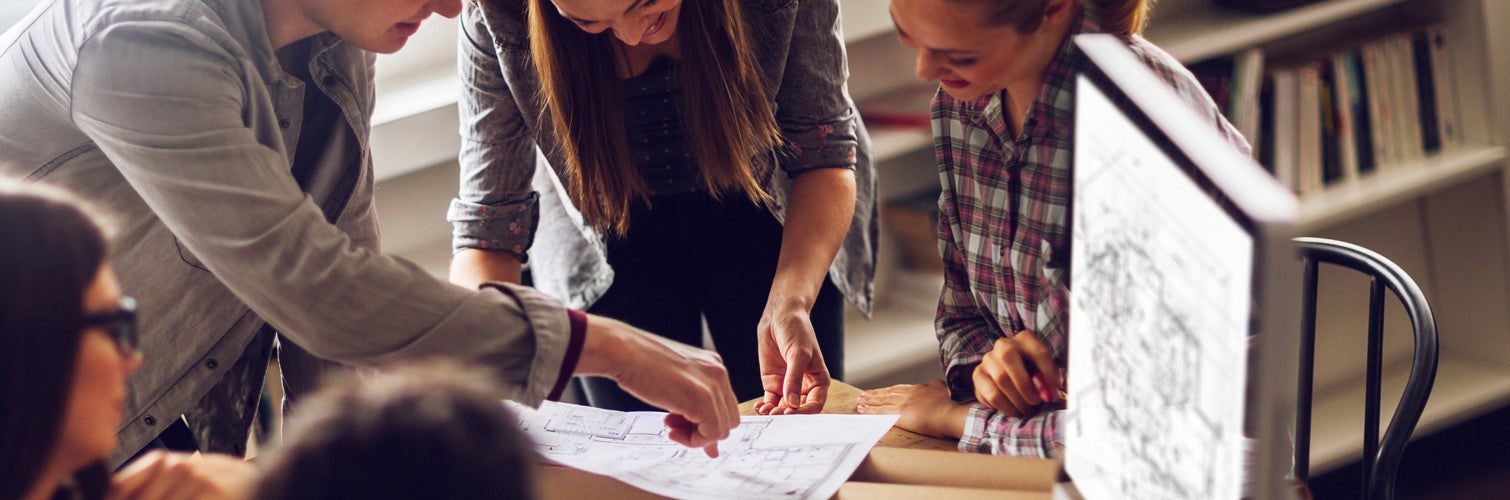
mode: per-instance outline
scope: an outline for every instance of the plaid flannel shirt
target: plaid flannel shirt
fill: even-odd
[[[1064,367],[1068,330],[1070,234],[1074,81],[1073,51],[1070,39],[1074,34],[1102,32],[1098,21],[1088,12],[1080,17],[1046,70],[1043,83],[1017,135],[1012,138],[1000,92],[965,103],[940,91],[934,99],[931,116],[943,191],[940,198],[939,243],[945,266],[945,281],[935,321],[946,381],[954,401],[965,402],[975,399],[971,373],[997,340],[1025,330],[1041,337],[1051,348],[1057,362]],[[1022,456],[1049,457],[1055,455],[1059,410],[1048,407],[1025,419],[1010,418],[976,402],[970,410],[959,447],[963,451]],[[1162,80],[1215,125],[1225,137],[1246,154],[1250,148],[1194,78],[1177,60],[1137,35],[1126,41],[1130,49]]]

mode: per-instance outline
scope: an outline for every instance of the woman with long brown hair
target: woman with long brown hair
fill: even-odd
[[[822,408],[830,377],[842,376],[842,295],[867,312],[870,304],[876,230],[873,170],[866,136],[845,88],[847,75],[836,0],[478,0],[463,10],[461,192],[450,208],[457,250],[451,280],[469,286],[488,280],[518,282],[527,258],[537,287],[581,308],[693,345],[701,345],[704,322],[741,400],[765,395],[757,410],[763,413],[816,412]],[[594,405],[622,409],[645,407],[606,380],[587,379],[587,396]],[[550,167],[537,169],[536,145]]]
[[[126,396],[125,379],[143,364],[137,341],[135,300],[124,296],[109,259],[109,246],[103,225],[82,202],[62,190],[0,178],[0,291],[0,433],[0,499],[22,499],[177,498],[240,498],[256,475],[256,467],[229,456],[208,454],[191,458],[187,454],[153,451],[113,477],[106,459],[117,446],[116,431],[121,424]]]
[[[1058,455],[1059,410],[1063,409],[1063,371],[1069,328],[1070,212],[1074,115],[1073,35],[1104,32],[1119,37],[1135,55],[1236,147],[1247,153],[1249,147],[1190,73],[1177,60],[1141,37],[1152,0],[892,0],[890,8],[900,41],[917,50],[917,77],[942,84],[932,106],[936,152],[943,184],[938,231],[946,281],[935,320],[945,378],[923,385],[901,385],[862,393],[857,403],[860,413],[901,413],[897,426],[925,434],[959,439],[963,451],[1045,457]]]

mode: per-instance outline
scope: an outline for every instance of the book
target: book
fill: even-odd
[[[1434,154],[1440,151],[1442,142],[1436,99],[1435,82],[1431,60],[1431,50],[1429,36],[1425,30],[1419,30],[1410,35],[1411,47],[1414,64],[1420,125],[1423,151],[1427,154]]]
[[[1260,96],[1262,92],[1263,80],[1264,52],[1258,49],[1248,49],[1234,56],[1234,66],[1231,91],[1232,109],[1231,121],[1253,147],[1254,153],[1258,155],[1258,145],[1263,142],[1260,111]]]
[[[1415,162],[1424,158],[1423,144],[1415,66],[1409,33],[1399,33],[1388,37],[1386,44],[1390,59],[1395,97],[1400,105],[1396,116],[1403,162]]]
[[[1360,48],[1363,63],[1364,79],[1368,88],[1368,99],[1369,115],[1372,119],[1371,135],[1372,155],[1377,170],[1385,170],[1399,162],[1395,152],[1396,138],[1391,100],[1393,95],[1383,55],[1383,49],[1380,43],[1367,43]]]
[[[1291,69],[1282,69],[1272,72],[1273,92],[1273,171],[1276,178],[1284,185],[1293,191],[1298,189],[1297,178],[1297,163],[1299,156],[1297,150],[1299,114],[1299,82],[1295,71]]]
[[[1320,171],[1322,185],[1329,185],[1343,180],[1341,124],[1334,66],[1331,59],[1327,58],[1315,64],[1318,75],[1318,97],[1320,129]]]
[[[1320,191],[1322,184],[1322,110],[1319,68],[1317,64],[1307,64],[1297,68],[1298,88],[1297,108],[1296,177],[1297,194],[1304,196]]]
[[[1358,179],[1360,175],[1357,138],[1357,118],[1355,113],[1358,103],[1359,92],[1349,51],[1336,52],[1329,58],[1335,101],[1334,109],[1335,116],[1337,159],[1342,179],[1350,181]]]
[[[1448,38],[1444,32],[1444,25],[1437,24],[1426,28],[1427,37],[1430,42],[1432,74],[1438,120],[1444,148],[1462,144],[1464,131],[1461,127],[1461,116],[1457,97],[1455,69],[1451,51],[1448,46]]]

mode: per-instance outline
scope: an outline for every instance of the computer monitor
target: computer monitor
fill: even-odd
[[[1292,194],[1226,140],[1117,39],[1109,35],[1081,35],[1073,40],[1078,51],[1075,104],[1070,331],[1068,353],[1068,411],[1063,422],[1067,471],[1080,493],[1089,499],[1132,498],[1235,498],[1248,493],[1264,499],[1279,496],[1292,454],[1287,430],[1293,415],[1297,350],[1299,267],[1290,239],[1298,206]]]

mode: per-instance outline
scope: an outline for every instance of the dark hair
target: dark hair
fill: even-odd
[[[1074,0],[1094,13],[1107,33],[1126,38],[1141,34],[1147,22],[1150,9],[1155,0]],[[991,14],[987,16],[987,23],[992,26],[1011,25],[1021,33],[1028,33],[1034,31],[1041,25],[1048,0],[955,0],[958,2],[991,3]]]
[[[562,16],[547,0],[524,0],[531,56],[540,83],[541,121],[548,119],[559,145],[557,151],[564,160],[565,188],[589,226],[621,234],[628,231],[630,205],[636,200],[648,202],[650,193],[629,153],[624,118],[624,100],[617,85],[619,64],[611,30],[590,35]],[[716,198],[731,192],[758,203],[769,197],[760,183],[774,166],[767,155],[783,144],[769,94],[762,79],[743,12],[737,0],[689,0],[683,3],[676,35],[684,63],[679,72],[683,101],[679,107],[688,146],[699,164],[701,185]],[[507,7],[519,2],[493,1]]]
[[[451,361],[401,366],[368,378],[329,385],[300,406],[289,422],[286,444],[277,452],[254,498],[269,499],[320,498],[327,500],[385,498],[530,498],[533,491],[527,467],[533,449],[512,415],[503,406],[493,372],[464,367]]]
[[[20,498],[36,485],[61,436],[82,335],[84,294],[109,256],[105,228],[80,201],[61,190],[0,178],[0,278],[0,393],[0,498]],[[74,483],[87,498],[102,498],[109,477],[103,460],[77,472]]]

